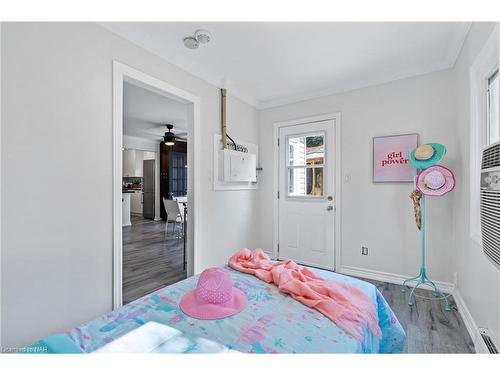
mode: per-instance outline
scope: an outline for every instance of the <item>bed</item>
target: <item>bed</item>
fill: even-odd
[[[401,353],[404,347],[405,333],[395,315],[376,287],[358,279],[323,270],[314,269],[315,273],[324,278],[345,282],[357,287],[366,293],[376,306],[382,335],[381,339],[374,337],[366,328],[363,332],[363,340],[356,340],[319,312],[304,305],[279,291],[276,286],[264,282],[253,276],[228,269],[231,273],[235,286],[245,292],[248,298],[248,304],[244,310],[233,316],[219,320],[197,320],[185,315],[178,307],[182,295],[196,286],[198,276],[194,276],[159,290],[98,318],[77,327],[68,332],[43,339],[30,346],[32,352],[67,353],[145,352],[158,353],[211,353],[232,352],[259,353]]]

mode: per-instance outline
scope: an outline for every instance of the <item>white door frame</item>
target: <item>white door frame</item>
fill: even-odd
[[[278,173],[274,173],[273,194],[273,243],[272,258],[278,258],[279,222],[279,205],[278,195],[279,187],[280,165],[279,149],[278,144],[280,128],[285,127],[329,120],[333,120],[335,129],[335,149],[334,156],[335,160],[334,185],[334,205],[335,209],[334,214],[334,225],[335,237],[334,252],[335,256],[334,263],[334,269],[337,270],[341,264],[342,223],[341,222],[341,151],[341,112],[337,112],[320,115],[283,121],[274,123],[273,143],[274,153],[274,170]]]
[[[161,95],[183,102],[192,106],[192,110],[188,111],[193,118],[188,118],[188,219],[187,226],[191,229],[187,232],[186,245],[187,275],[190,276],[199,271],[198,259],[199,243],[199,227],[200,165],[200,99],[196,96],[159,79],[117,61],[113,61],[113,303],[113,310],[122,306],[122,224],[122,157],[123,135],[123,83],[126,81],[156,92]]]

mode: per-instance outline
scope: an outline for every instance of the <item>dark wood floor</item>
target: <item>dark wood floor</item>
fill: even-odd
[[[452,297],[450,296],[451,311],[445,311],[442,302],[434,299],[428,300],[417,296],[415,304],[411,308],[408,304],[408,292],[400,293],[401,286],[393,284],[371,280],[365,280],[377,286],[397,316],[407,335],[405,352],[410,353],[475,353],[474,346]],[[435,298],[431,291],[418,289],[416,294],[428,298]]]
[[[165,221],[155,221],[132,216],[132,226],[123,227],[123,303],[126,304],[149,293],[186,278],[186,272],[183,268],[183,238],[178,239],[176,233],[172,233],[172,224],[170,224],[169,231],[165,236]]]

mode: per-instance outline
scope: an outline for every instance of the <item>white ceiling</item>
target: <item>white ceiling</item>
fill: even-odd
[[[259,108],[265,108],[372,85],[448,68],[453,66],[469,29],[471,23],[455,22],[362,23],[358,22],[279,23],[169,22],[122,22],[118,23],[100,23],[106,28],[193,74],[219,87],[226,86],[230,94],[234,95]],[[200,28],[207,29],[212,33],[212,41],[196,50],[190,50],[184,47],[182,39]]]
[[[167,130],[165,124],[169,123],[174,125],[173,133],[184,137],[187,131],[187,125],[188,105],[181,103],[148,90],[134,85],[124,81],[123,134],[126,135],[156,141],[160,141]]]

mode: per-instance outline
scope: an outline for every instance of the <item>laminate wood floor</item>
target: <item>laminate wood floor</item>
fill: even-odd
[[[155,221],[132,216],[132,226],[123,227],[123,303],[126,304],[145,295],[186,278],[186,272],[183,268],[183,238],[176,238],[176,233],[172,233],[172,226],[169,227],[169,233],[165,235],[165,221]]]
[[[401,293],[401,286],[393,284],[365,279],[378,288],[395,313],[406,333],[407,337],[404,353],[475,353],[474,346],[462,319],[458,311],[453,297],[449,296],[451,311],[445,311],[441,300],[435,300],[431,291],[419,289],[414,293],[426,298],[417,297],[414,305],[410,307],[407,303],[409,292]]]
[[[165,237],[165,225],[163,221],[157,222],[141,218],[132,217],[132,226],[123,228],[123,296],[124,304],[128,303],[149,293],[186,278],[186,272],[183,268],[183,239],[176,239],[176,234],[170,231]],[[419,289],[416,294],[423,297],[417,297],[414,306],[410,307],[407,303],[408,293],[401,293],[399,285],[365,279],[379,289],[397,316],[407,335],[404,353],[474,353],[474,346],[457,308],[452,296],[450,298],[451,311],[444,310],[442,301],[433,299],[431,291]]]

